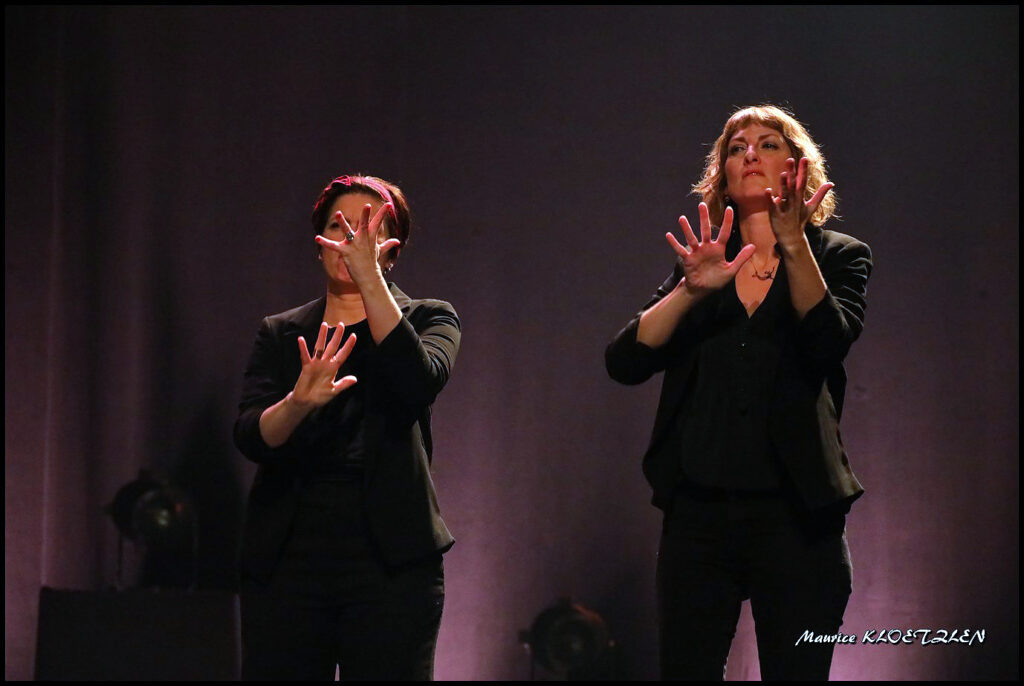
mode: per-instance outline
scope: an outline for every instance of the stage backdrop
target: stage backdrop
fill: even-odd
[[[697,200],[687,191],[733,107],[766,101],[790,106],[824,146],[844,217],[829,226],[870,243],[875,259],[865,331],[846,362],[851,378],[842,430],[855,470],[868,491],[847,519],[855,582],[844,628],[859,641],[836,649],[833,677],[877,679],[1009,678],[1018,671],[1018,8],[253,8],[5,9],[5,675],[31,678],[39,586],[96,590],[114,583],[118,540],[101,507],[143,467],[162,470],[197,500],[201,523],[200,584],[230,589],[245,497],[253,472],[229,439],[245,362],[261,317],[316,299],[324,290],[307,220],[312,202],[330,177],[362,170],[397,181],[411,197],[417,227],[393,277],[410,296],[448,299],[461,315],[465,333],[453,377],[435,406],[435,477],[444,516],[459,541],[446,558],[448,598],[438,646],[436,677],[446,679],[515,679],[529,674],[517,636],[547,604],[567,595],[603,614],[620,646],[619,677],[652,679],[657,673],[653,582],[660,521],[639,467],[654,416],[660,377],[640,387],[619,387],[604,374],[603,348],[671,270],[673,256],[663,237],[682,212],[695,217]],[[862,645],[863,633],[881,629],[985,629],[985,641],[972,645]],[[744,615],[729,665],[730,679],[758,676],[749,612]]]

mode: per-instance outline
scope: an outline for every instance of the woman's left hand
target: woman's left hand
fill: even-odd
[[[323,247],[340,253],[351,278],[356,285],[361,287],[375,279],[381,278],[380,255],[401,244],[400,240],[392,238],[379,242],[378,236],[385,217],[390,212],[394,211],[390,203],[385,203],[371,219],[370,215],[372,210],[371,204],[364,205],[360,218],[354,229],[349,225],[342,212],[335,212],[334,219],[351,238],[335,241],[330,240],[321,235],[316,236],[315,240]]]
[[[808,159],[802,157],[798,166],[792,157],[786,161],[786,169],[781,175],[781,191],[777,196],[771,187],[764,190],[770,205],[770,219],[772,228],[780,247],[784,251],[797,245],[804,240],[804,227],[809,219],[817,209],[824,197],[835,185],[829,181],[821,185],[809,200],[803,201],[806,189]]]

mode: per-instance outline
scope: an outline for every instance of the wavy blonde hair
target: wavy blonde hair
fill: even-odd
[[[741,108],[734,112],[727,121],[723,130],[706,157],[705,166],[701,179],[692,188],[692,192],[700,196],[708,206],[710,217],[713,223],[720,225],[725,212],[727,181],[724,171],[729,142],[737,130],[752,123],[763,125],[777,130],[788,144],[798,164],[801,158],[808,158],[807,178],[804,201],[809,200],[821,185],[828,181],[825,166],[825,158],[805,127],[789,112],[778,106],[765,104]],[[836,216],[837,198],[834,190],[827,194],[809,220],[813,225],[820,226],[831,216]]]

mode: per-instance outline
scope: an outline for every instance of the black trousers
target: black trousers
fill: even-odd
[[[432,680],[435,646],[444,603],[443,567],[440,553],[397,569],[383,565],[371,544],[362,510],[359,481],[323,481],[309,484],[303,492],[293,529],[282,559],[268,585],[243,577],[241,599],[243,650],[243,680],[334,680],[336,665],[342,680]]]
[[[818,513],[804,511],[792,496],[724,493],[691,487],[679,489],[664,523],[657,569],[661,675],[664,680],[723,680],[727,658],[743,600],[750,599],[762,679],[828,680],[834,644],[797,642],[805,631],[831,636],[838,632],[851,590],[851,565],[845,537],[845,516],[842,512]]]

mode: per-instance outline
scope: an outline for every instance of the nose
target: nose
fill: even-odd
[[[756,147],[753,143],[747,146],[744,158],[745,162],[756,162],[758,158],[757,157],[757,152]]]

